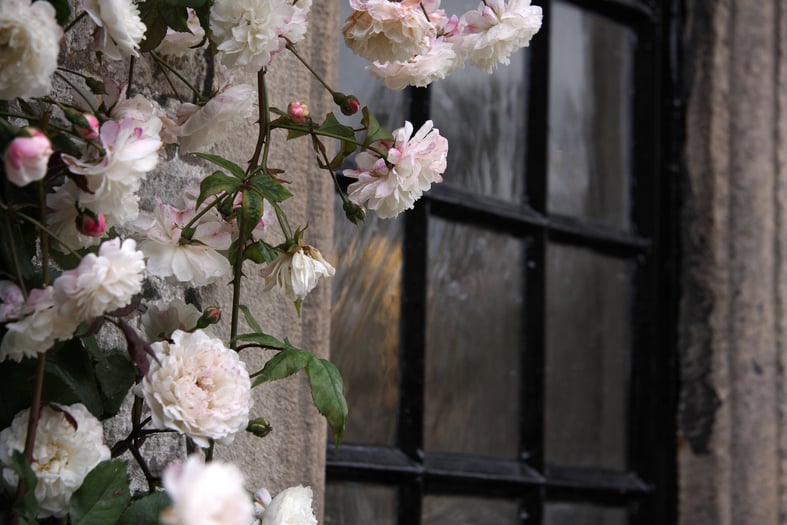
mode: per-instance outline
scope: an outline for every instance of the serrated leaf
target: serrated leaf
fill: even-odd
[[[310,134],[308,128],[304,127],[305,128],[293,129],[288,128],[287,140],[291,140],[297,138]]]
[[[278,253],[273,247],[261,240],[247,247],[245,253],[245,257],[250,260],[258,264],[270,263],[278,258]]]
[[[205,153],[195,152],[193,154],[229,171],[231,174],[240,179],[244,179],[246,175],[244,170],[239,166],[230,161],[219,156]]]
[[[24,483],[25,491],[23,499],[15,501],[14,509],[19,515],[32,520],[36,515],[39,508],[39,504],[35,494],[35,488],[38,481],[36,475],[21,452],[14,450],[9,466]]]
[[[125,462],[118,460],[111,460],[100,463],[88,474],[81,486],[74,494],[70,503],[69,515],[71,525],[103,525],[116,523],[126,508],[130,500],[129,485],[129,479]]]
[[[383,140],[393,140],[394,138],[390,131],[382,127],[367,107],[363,107],[363,124],[367,129],[367,133],[363,143],[365,148],[375,142]]]
[[[196,208],[199,208],[204,201],[210,196],[215,195],[222,192],[227,193],[232,193],[238,189],[243,182],[222,172],[216,171],[201,181],[200,186],[200,194],[196,202]]]
[[[241,206],[241,215],[242,221],[239,220],[239,224],[243,227],[240,233],[240,238],[245,241],[250,235],[252,231],[258,224],[262,217],[264,202],[262,197],[258,192],[251,190],[245,190],[243,193],[243,198]]]
[[[238,307],[241,312],[242,312],[247,323],[255,332],[262,333],[263,331],[260,325],[256,320],[252,314],[250,310],[247,305],[240,304]]]
[[[253,188],[262,196],[271,202],[281,202],[293,196],[292,193],[288,190],[278,181],[269,175],[263,174],[258,174],[251,178],[250,182]]]
[[[317,409],[326,419],[333,432],[335,442],[338,447],[344,432],[348,409],[344,393],[344,385],[339,370],[328,360],[314,358],[307,363],[306,371],[312,393],[312,398]]]
[[[161,491],[143,497],[132,502],[123,514],[116,525],[159,525],[159,517],[162,511],[171,504],[171,500],[165,492]]]
[[[277,354],[267,362],[260,373],[254,380],[252,387],[255,387],[265,382],[285,378],[309,366],[311,362],[316,359],[313,354],[293,347],[290,347]]]
[[[261,330],[255,333],[243,334],[236,336],[235,341],[238,342],[254,343],[263,348],[272,349],[283,350],[291,347],[286,343],[268,334],[263,333]]]
[[[347,137],[345,138],[355,139],[355,133],[352,127],[341,124],[336,118],[333,113],[328,113],[324,122],[319,127],[320,132],[328,133],[334,136]]]

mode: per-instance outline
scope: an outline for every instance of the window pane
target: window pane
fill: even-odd
[[[547,525],[625,525],[627,522],[627,513],[625,509],[605,508],[586,505],[579,505],[564,503],[553,503],[546,506],[544,524]]]
[[[515,458],[518,454],[518,420],[519,358],[521,343],[523,242],[483,230],[431,218],[429,225],[426,379],[425,392],[425,448],[429,451],[468,453],[492,457]]]
[[[423,500],[422,525],[512,525],[521,523],[518,502],[466,497],[428,496]]]
[[[545,447],[547,460],[553,463],[621,469],[625,467],[626,406],[630,332],[631,267],[627,261],[600,256],[586,250],[550,244],[548,251],[547,302],[546,417]]]
[[[395,525],[397,521],[397,496],[395,488],[368,484],[337,482],[330,482],[326,484],[325,499],[325,514],[324,521],[325,525],[363,525],[367,524],[384,525]]]
[[[346,428],[345,441],[394,446],[398,405],[399,335],[402,239],[401,219],[381,220],[369,213],[362,226],[355,226],[344,218],[340,201],[336,199],[334,239],[336,258],[336,274],[332,280],[333,300],[331,327],[331,358],[343,375],[346,395],[351,409]]]
[[[447,171],[444,177],[444,184],[452,185],[509,201],[520,202],[522,197],[525,157],[526,89],[525,62],[526,50],[512,55],[510,66],[500,67],[491,76],[469,65],[463,70],[432,85],[431,101],[432,117],[441,134],[448,139],[449,146]],[[479,2],[474,2],[471,8],[476,8]]]
[[[631,154],[632,146],[632,80],[633,60],[636,38],[631,30],[563,3],[554,2],[551,17],[550,93],[549,106],[549,206],[551,211],[585,217],[613,226],[629,228]]]

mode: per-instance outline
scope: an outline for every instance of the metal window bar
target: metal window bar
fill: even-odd
[[[675,365],[675,329],[677,231],[674,196],[681,172],[680,153],[683,143],[679,40],[683,0],[652,1],[637,5],[610,0],[564,0],[570,4],[633,28],[640,38],[635,57],[634,144],[633,233],[547,211],[547,139],[549,84],[549,24],[545,24],[530,48],[528,135],[524,204],[513,204],[452,187],[434,187],[405,218],[402,297],[400,395],[397,448],[343,444],[339,449],[328,447],[327,472],[328,481],[360,481],[398,486],[400,525],[415,525],[421,522],[422,501],[426,494],[470,494],[518,499],[522,505],[522,523],[541,524],[546,501],[570,501],[629,507],[631,525],[662,525],[676,522],[674,416],[676,404]],[[522,239],[526,246],[523,357],[521,364],[520,460],[495,460],[465,455],[423,452],[424,368],[426,322],[426,275],[429,216],[490,229]],[[640,263],[635,277],[634,330],[629,411],[628,472],[544,464],[545,276],[545,256],[547,241],[582,247],[616,258],[637,259]],[[427,89],[410,90],[410,116],[416,128],[429,117],[429,98]],[[549,17],[551,0],[542,1],[546,21]]]

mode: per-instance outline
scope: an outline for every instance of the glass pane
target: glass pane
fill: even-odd
[[[544,521],[544,525],[625,525],[627,522],[627,513],[625,509],[595,507],[588,505],[579,505],[563,503],[546,504]]]
[[[342,41],[339,45],[340,67],[339,90],[347,94],[353,94],[358,98],[362,106],[368,106],[373,114],[382,125],[390,130],[403,126],[406,116],[405,100],[404,91],[397,91],[386,88],[382,82],[371,75],[366,69],[368,61],[352,53]],[[345,116],[334,106],[332,110],[340,122],[349,125],[357,125],[360,121],[360,113],[353,116]],[[352,11],[349,2],[343,1],[341,10],[342,24]]]
[[[626,429],[626,407],[630,338],[631,265],[626,261],[600,256],[586,250],[550,244],[548,251],[547,294],[546,422],[545,443],[547,460],[553,463],[625,469]]]
[[[513,458],[518,456],[518,425],[519,355],[521,350],[522,284],[524,249],[521,241],[482,230],[431,218],[429,226],[427,337],[425,400],[425,448],[429,451],[467,453],[493,457]]]
[[[382,220],[369,213],[362,226],[355,226],[344,218],[340,201],[336,198],[335,213],[334,243],[336,256],[336,274],[332,280],[333,300],[331,327],[331,358],[343,375],[346,395],[351,408],[344,440],[350,442],[386,445],[395,445],[395,438],[398,404],[399,330],[402,245],[402,219]]]
[[[426,496],[423,501],[422,518],[422,525],[512,525],[521,523],[518,502],[466,497]]]
[[[449,140],[448,165],[444,178],[444,184],[451,185],[508,201],[521,202],[525,159],[526,89],[526,50],[512,55],[510,66],[501,66],[491,76],[473,67],[469,66],[445,79],[432,84],[431,105],[431,116],[442,135]],[[476,8],[479,2],[473,2],[472,8]]]
[[[555,2],[551,14],[549,128],[549,190],[548,203],[550,211],[586,217],[613,226],[629,228],[631,156],[633,144],[632,115],[633,55],[636,44],[635,34],[629,29],[560,2]]]
[[[346,483],[330,482],[326,484],[325,499],[325,514],[324,521],[325,525],[395,525],[397,521],[397,496],[395,488],[383,486],[355,483]]]

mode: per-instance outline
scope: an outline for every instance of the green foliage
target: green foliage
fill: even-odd
[[[239,309],[243,314],[247,323],[251,328],[257,332],[262,332],[262,329],[260,325],[257,321],[252,314],[250,310],[246,305],[240,304]]]
[[[378,141],[389,140],[393,140],[394,137],[390,131],[382,127],[377,120],[365,106],[362,110],[363,117],[362,120],[363,127],[367,128],[367,133],[363,143],[364,147],[366,147]]]
[[[311,389],[314,403],[319,412],[325,417],[333,432],[335,442],[338,447],[344,433],[348,408],[344,394],[344,385],[339,371],[330,361],[314,357],[309,362],[306,368],[307,375]]]
[[[140,15],[147,28],[145,38],[139,48],[144,52],[154,50],[166,36],[168,27],[178,32],[191,32],[187,25],[188,15],[186,8],[191,7],[199,10],[208,4],[208,0],[147,0],[139,4]]]
[[[239,343],[252,343],[261,348],[268,349],[284,350],[290,346],[285,342],[283,342],[273,336],[264,333],[258,332],[259,333],[242,334],[236,337],[235,341]]]
[[[70,503],[69,514],[71,525],[104,525],[116,523],[126,508],[130,500],[129,479],[125,462],[120,460],[109,460],[99,464],[89,473],[82,485],[74,494]]]
[[[249,238],[253,229],[258,225],[263,213],[263,199],[261,195],[255,191],[249,190],[243,191],[243,198],[241,206],[241,213],[238,219],[239,223],[240,237],[244,240]]]
[[[278,251],[273,247],[264,241],[260,240],[252,244],[246,249],[245,254],[246,259],[248,259],[258,264],[269,263],[273,262],[278,256]]]
[[[307,367],[314,358],[313,354],[293,347],[289,347],[281,351],[267,362],[261,372],[255,379],[252,386],[255,387],[265,382],[285,378]]]
[[[196,207],[198,210],[204,201],[210,196],[222,193],[232,194],[240,188],[242,182],[236,178],[227,175],[221,171],[217,171],[202,180],[200,184],[200,193],[196,202]]]
[[[55,7],[56,17],[57,23],[62,26],[65,26],[68,22],[71,15],[71,8],[69,0],[46,0]]]
[[[159,517],[162,511],[172,503],[169,497],[165,492],[157,492],[145,496],[132,502],[120,518],[116,525],[159,525]]]
[[[250,179],[250,184],[260,195],[270,202],[277,203],[292,197],[292,193],[288,190],[277,180],[271,176],[266,174],[257,174]]]
[[[231,174],[239,179],[244,179],[246,176],[246,172],[239,166],[230,161],[219,156],[205,153],[195,153],[193,154],[229,171]]]

